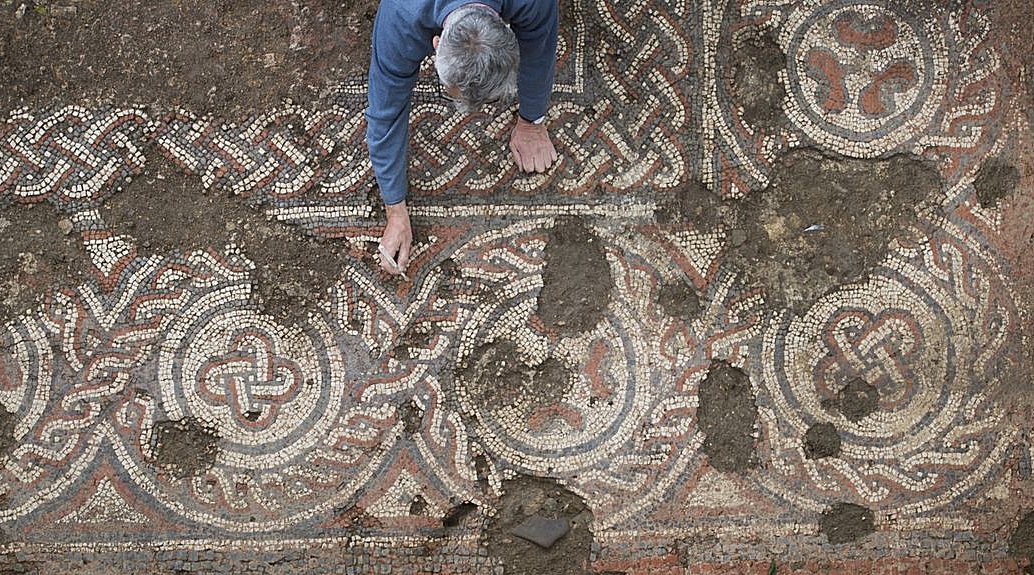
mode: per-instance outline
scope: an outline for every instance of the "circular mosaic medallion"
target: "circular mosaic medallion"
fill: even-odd
[[[869,506],[894,510],[901,515],[925,513],[949,504],[979,485],[992,468],[1001,462],[1010,443],[997,426],[1000,414],[985,390],[994,381],[996,360],[1017,328],[1016,309],[994,268],[956,240],[941,237],[920,249],[897,252],[863,284],[842,288],[819,301],[802,317],[787,317],[772,324],[765,339],[763,381],[769,395],[758,402],[765,405],[762,418],[771,449],[772,472],[758,478],[770,491],[812,510],[850,495]],[[804,436],[813,425],[833,423],[842,443],[836,456],[810,458]],[[801,490],[800,480],[811,486]]]
[[[474,423],[475,435],[500,469],[562,478],[575,492],[592,494],[594,511],[603,529],[629,522],[665,495],[679,476],[702,462],[696,455],[703,438],[696,424],[696,388],[715,356],[728,357],[748,338],[757,316],[738,300],[733,277],[719,273],[706,281],[709,239],[704,236],[675,238],[648,228],[625,233],[586,224],[584,241],[601,246],[599,282],[613,283],[605,309],[591,321],[580,321],[578,329],[544,323],[542,312],[546,260],[551,242],[571,230],[569,221],[535,220],[488,232],[472,240],[456,258],[464,275],[493,285],[461,327],[453,391],[461,409]],[[688,304],[665,302],[673,292],[695,300],[695,289],[701,290],[702,310]]]
[[[929,124],[942,102],[946,88],[944,67],[948,60],[943,35],[932,22],[924,22],[882,4],[867,2],[838,2],[818,5],[810,1],[791,12],[782,30],[781,41],[787,53],[787,82],[789,113],[812,138],[842,152],[861,157],[878,156],[913,138]]]
[[[214,428],[222,440],[221,459],[227,465],[252,468],[278,466],[292,453],[304,452],[324,436],[337,413],[343,394],[341,382],[335,380],[326,351],[335,349],[331,333],[322,333],[316,328],[287,328],[269,317],[248,309],[210,310],[201,306],[174,327],[162,350],[160,379],[163,403],[171,419],[195,418]],[[203,302],[217,304],[219,297],[206,297]]]
[[[322,311],[310,313],[306,321],[290,327],[250,307],[247,276],[234,276],[217,283],[208,274],[183,296],[157,353],[157,395],[139,394],[117,431],[122,442],[114,446],[119,460],[138,485],[174,513],[199,523],[237,533],[275,531],[316,517],[351,497],[368,481],[369,443],[390,446],[392,438],[384,435],[395,422],[376,415],[385,408],[378,397],[367,401],[353,375],[366,369],[368,352],[347,326],[350,318]]]
[[[526,470],[568,472],[598,463],[630,438],[650,400],[655,377],[640,359],[646,354],[640,343],[629,337],[627,310],[617,308],[607,315],[604,324],[590,334],[561,342],[537,365],[529,365],[517,345],[508,340],[496,340],[460,360],[468,363],[459,397],[464,410],[475,414],[484,431],[495,438],[494,446],[506,459],[523,465]],[[504,315],[506,308],[522,308],[521,301],[535,301],[530,290],[494,306],[484,316],[490,322],[468,324],[465,339],[477,340],[487,335],[479,330],[492,324],[491,318]],[[517,328],[517,334],[544,338],[527,325]]]

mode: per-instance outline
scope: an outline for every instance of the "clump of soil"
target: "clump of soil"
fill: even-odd
[[[758,466],[755,445],[755,424],[757,417],[757,408],[753,391],[748,376],[742,371],[724,362],[713,362],[707,376],[699,387],[699,404],[697,416],[701,431],[706,435],[702,448],[711,466],[722,472],[742,473]]]
[[[984,163],[978,171],[974,183],[976,194],[981,206],[987,208],[996,206],[1001,199],[1009,195],[1014,191],[1020,180],[1019,170],[1014,166],[1000,159],[994,158]]]
[[[1010,538],[1009,543],[1009,554],[1017,558],[1027,559],[1034,565],[1034,512],[1028,512],[1020,521]],[[1032,568],[1028,567],[1025,572],[1031,574]]]
[[[443,527],[449,528],[458,526],[462,524],[465,518],[474,513],[478,508],[476,504],[468,501],[461,503],[450,508],[442,518]]]
[[[658,296],[658,303],[665,314],[671,317],[685,319],[691,319],[699,315],[702,309],[699,297],[693,288],[684,283],[673,283],[662,286]]]
[[[498,512],[483,533],[489,556],[502,562],[505,575],[568,575],[587,574],[592,540],[590,529],[593,516],[585,502],[578,496],[551,479],[522,476],[503,483],[502,489],[505,494],[498,502]],[[543,548],[512,533],[529,519],[536,516],[548,520],[567,520],[571,529],[549,547]]]
[[[613,287],[613,281],[602,243],[580,218],[560,219],[551,231],[545,254],[545,267],[543,273],[543,287],[538,296],[538,313],[544,324],[562,334],[573,335],[592,329],[601,320],[610,300]]]
[[[456,374],[476,405],[484,406],[490,410],[496,410],[509,406],[516,407],[524,416],[529,417],[539,408],[546,407],[562,402],[573,385],[573,376],[569,369],[556,359],[548,358],[537,366],[530,366],[521,359],[519,349],[511,341],[501,340],[477,348]]]
[[[765,288],[767,302],[777,307],[789,307],[802,311],[827,292],[842,284],[858,281],[885,258],[892,239],[910,237],[917,224],[917,212],[932,204],[942,185],[938,172],[930,165],[913,157],[897,156],[884,160],[864,160],[827,157],[814,150],[798,150],[782,156],[774,167],[770,186],[765,190],[748,196],[737,209],[737,227],[746,234],[729,253],[730,263],[745,274],[750,281]]]
[[[786,67],[785,56],[777,43],[769,35],[758,35],[747,40],[733,54],[733,72],[732,89],[735,101],[743,106],[742,117],[747,124],[766,128],[774,128],[785,122],[785,116],[782,110],[782,103],[785,97],[785,89],[779,75]]]
[[[874,413],[879,408],[879,392],[877,388],[860,378],[854,378],[838,392],[836,399],[830,399],[823,401],[823,406],[829,411],[838,411],[851,421],[856,422]]]
[[[409,360],[416,356],[414,350],[428,347],[434,339],[434,334],[430,325],[419,323],[409,328],[398,340],[396,345],[392,352],[393,356],[397,359],[401,361]]]
[[[377,0],[266,2],[251,0],[180,0],[176,2],[95,2],[26,0],[0,3],[0,86],[0,112],[26,105],[41,107],[57,104],[157,106],[162,109],[186,108],[240,118],[280,104],[288,96],[298,103],[314,99],[322,86],[365,72],[369,61],[369,41]]]
[[[300,228],[268,220],[261,212],[225,191],[204,191],[199,178],[185,175],[163,157],[148,159],[149,170],[107,201],[101,208],[102,216],[111,228],[134,237],[143,253],[163,254],[175,251],[184,252],[199,249],[222,249],[230,243],[237,245],[256,266],[253,278],[255,298],[265,311],[291,321],[301,321],[337,279],[345,265],[354,261],[346,243],[306,235]]]
[[[403,424],[404,431],[407,435],[411,436],[419,431],[422,426],[424,412],[413,399],[399,407],[399,417]]]
[[[831,544],[843,544],[863,538],[875,531],[874,514],[871,510],[865,507],[850,503],[838,503],[823,512],[819,521],[819,532],[825,534]]]
[[[369,529],[379,529],[383,527],[383,522],[378,518],[367,513],[364,509],[353,506],[347,507],[339,507],[334,510],[334,518],[331,524],[332,527],[356,530]]]
[[[657,222],[662,225],[679,224],[690,224],[694,229],[705,230],[713,229],[721,214],[723,206],[718,195],[710,191],[701,182],[692,181],[676,190],[662,202],[655,215]]]
[[[155,465],[163,471],[179,479],[201,475],[215,464],[219,451],[218,445],[219,437],[214,430],[210,429],[194,418],[187,418],[176,421],[162,421],[155,424],[152,437],[152,443]]]
[[[9,412],[5,407],[0,406],[0,458],[6,457],[18,444],[14,436],[15,430],[18,420],[17,414]],[[3,356],[0,356],[0,362],[3,362]],[[0,364],[0,368],[2,368],[3,364]],[[0,371],[1,376],[3,371]]]
[[[78,240],[78,236],[71,233],[71,223],[61,219],[57,211],[47,204],[29,205],[13,205],[0,208],[0,325],[41,303],[45,292],[60,287],[70,287],[83,283],[88,263],[86,252]]]
[[[412,516],[419,516],[424,514],[427,509],[428,505],[425,499],[421,495],[416,495],[410,504],[409,513]]]
[[[831,423],[825,422],[812,425],[807,431],[803,439],[803,446],[806,458],[811,459],[815,459],[835,456],[839,454],[841,449],[841,439],[835,425]]]

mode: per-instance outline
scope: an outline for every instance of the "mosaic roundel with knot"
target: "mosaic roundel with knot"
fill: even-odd
[[[221,456],[227,464],[250,468],[278,466],[287,451],[306,451],[327,433],[344,395],[340,370],[332,371],[330,354],[337,354],[329,326],[318,324],[307,329],[285,327],[269,317],[248,309],[232,309],[225,311],[210,307],[223,302],[225,293],[213,292],[171,329],[159,360],[162,401],[172,420],[192,417],[214,426],[222,440]],[[337,365],[344,364],[338,356]]]
[[[254,309],[249,302],[250,289],[243,276],[229,276],[231,281],[216,282],[199,278],[195,289],[180,301],[182,306],[163,335],[158,350],[158,397],[141,398],[141,419],[118,431],[121,441],[115,451],[139,487],[181,517],[232,532],[266,532],[289,528],[347,503],[370,479],[371,469],[384,463],[375,457],[374,445],[388,450],[397,437],[390,432],[397,424],[395,405],[383,402],[396,399],[372,392],[379,386],[370,381],[370,350],[361,340],[360,333],[378,333],[378,318],[351,315],[360,307],[371,310],[371,294],[356,294],[348,282],[333,292],[325,306],[297,325],[287,325]],[[218,453],[207,467],[193,469],[186,477],[165,470],[155,434],[162,421],[201,428],[212,435]]]
[[[1001,414],[987,393],[996,386],[1001,356],[1009,341],[1017,337],[1018,313],[995,266],[978,255],[971,246],[939,230],[918,247],[899,250],[865,282],[844,287],[820,300],[801,317],[787,316],[768,327],[761,364],[765,394],[760,399],[763,428],[771,448],[771,472],[757,478],[767,489],[801,507],[817,510],[832,501],[847,499],[903,517],[923,515],[954,504],[969,491],[976,488],[1002,463],[1011,442],[999,425]],[[804,436],[811,425],[833,423],[843,444],[836,457],[808,457]],[[785,488],[803,480],[811,489]]]

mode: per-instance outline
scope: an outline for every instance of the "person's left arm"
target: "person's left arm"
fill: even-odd
[[[559,14],[557,0],[539,0],[531,3],[512,17],[511,24],[518,42],[520,53],[520,62],[518,74],[518,87],[519,109],[514,129],[511,134],[510,147],[516,162],[523,171],[543,172],[557,160],[557,153],[549,137],[544,120],[549,104],[555,73]]]
[[[518,79],[519,109],[520,114],[525,120],[534,121],[544,116],[547,111],[555,75],[556,55],[558,32],[558,0],[539,0],[515,15],[511,25],[519,44],[520,60]]]

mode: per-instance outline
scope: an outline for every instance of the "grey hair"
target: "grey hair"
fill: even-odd
[[[458,107],[461,111],[468,112],[488,102],[497,101],[508,104],[515,97],[519,59],[519,49],[515,35],[494,10],[483,6],[468,5],[458,8],[448,15],[447,24],[441,35],[436,53],[435,65],[440,81],[446,86],[458,88],[461,96]]]

